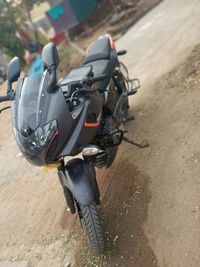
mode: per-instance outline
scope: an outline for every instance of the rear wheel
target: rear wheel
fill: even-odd
[[[103,252],[105,246],[104,237],[103,233],[102,228],[98,214],[96,204],[94,203],[91,204],[86,206],[81,205],[80,207],[81,211],[83,225],[89,241],[91,247],[94,253],[98,254],[102,252]]]

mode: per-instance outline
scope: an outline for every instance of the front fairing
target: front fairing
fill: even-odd
[[[76,155],[81,152],[82,147],[86,144],[90,144],[94,137],[100,124],[102,108],[102,98],[98,93],[94,94],[85,94],[83,91],[79,96],[79,101],[77,105],[74,109],[70,109],[71,96],[67,96],[63,87],[57,87],[53,92],[48,93],[47,88],[49,79],[49,75],[46,70],[42,75],[20,79],[17,84],[15,99],[12,104],[12,113],[14,134],[18,145],[24,156],[32,165],[40,166],[57,161],[62,157]]]
[[[33,134],[35,130],[39,127],[42,117],[44,106],[44,101],[47,96],[47,91],[45,90],[48,81],[47,72],[42,75],[36,75],[32,77],[20,78],[17,84],[15,99],[12,106],[13,116],[13,126],[22,136],[27,137]]]
[[[72,127],[73,120],[65,101],[62,93],[58,88],[52,93],[47,93],[47,87],[49,78],[49,74],[46,70],[43,74],[32,77],[27,77],[23,79],[19,79],[17,86],[15,98],[12,105],[13,128],[15,137],[18,145],[27,160],[34,165],[41,166],[54,161],[57,160],[59,153],[66,141]],[[59,134],[65,132],[66,136]]]

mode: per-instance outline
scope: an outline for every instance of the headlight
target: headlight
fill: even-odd
[[[33,134],[28,137],[23,136],[18,132],[14,129],[14,133],[18,144],[25,157],[32,163],[36,165],[44,165],[46,162],[46,155],[54,138],[54,136],[58,134],[57,124],[56,120],[55,120],[51,122],[42,127],[38,127],[34,132]]]

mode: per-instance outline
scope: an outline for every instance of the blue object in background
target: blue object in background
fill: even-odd
[[[60,4],[57,5],[52,7],[48,12],[49,16],[55,21],[59,19],[60,19],[60,17],[64,15],[65,12],[63,8]]]
[[[80,22],[82,21],[90,15],[96,8],[99,1],[93,0],[69,0],[69,2],[76,16],[78,21]]]
[[[64,1],[60,1],[59,5],[53,6],[50,10],[46,12],[46,14],[49,19],[51,24],[55,30],[57,34],[72,28],[80,23],[90,15],[97,7],[101,0],[62,0]],[[64,10],[64,15],[61,11],[61,9]]]
[[[28,71],[28,76],[32,76],[40,74],[42,74],[44,70],[44,66],[41,55],[39,53],[36,58],[33,62],[31,66]]]
[[[46,12],[47,17],[48,17],[51,24],[55,30],[56,34],[63,32],[75,26],[79,23],[74,13],[68,0],[65,0],[60,3],[60,4],[64,11],[64,15],[60,16],[60,18],[56,20],[53,19],[50,15],[51,11],[50,13],[51,8],[48,12]]]

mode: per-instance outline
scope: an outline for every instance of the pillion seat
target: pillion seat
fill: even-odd
[[[110,58],[111,50],[110,39],[108,36],[104,36],[106,37],[103,37],[94,42],[88,49],[88,52],[86,57],[84,63],[87,64],[94,61],[99,60],[109,60]]]

